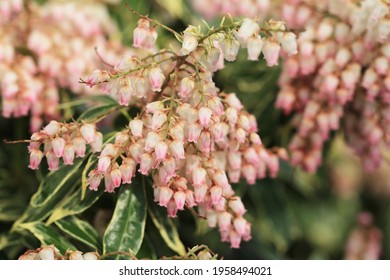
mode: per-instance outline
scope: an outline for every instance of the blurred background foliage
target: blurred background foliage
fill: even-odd
[[[358,160],[347,148],[339,135],[335,135],[324,151],[324,165],[314,174],[307,174],[285,162],[281,162],[281,170],[278,178],[260,180],[252,187],[243,182],[233,187],[241,195],[248,210],[246,217],[252,224],[252,241],[243,242],[239,250],[229,248],[229,244],[221,243],[218,230],[208,228],[207,223],[187,211],[180,212],[177,219],[168,219],[164,210],[151,201],[152,194],[146,194],[149,215],[145,219],[146,227],[145,236],[136,257],[158,258],[173,255],[199,244],[205,244],[213,251],[226,259],[343,259],[348,236],[355,227],[357,214],[366,210],[373,214],[375,224],[382,230],[383,238],[381,259],[390,259],[390,184],[389,175],[390,165],[386,163],[381,169],[372,174],[364,174]],[[43,165],[36,173],[28,169],[28,155],[25,143],[12,145],[1,143],[0,148],[0,259],[14,259],[28,248],[36,248],[40,246],[42,234],[51,237],[50,241],[66,246],[70,244],[80,250],[101,250],[103,235],[113,213],[119,194],[94,194],[90,199],[89,204],[63,219],[59,219],[49,226],[43,223],[51,213],[53,220],[53,213],[46,209],[35,209],[35,218],[22,218],[30,200],[45,176],[47,168]],[[217,73],[215,79],[217,86],[227,92],[235,92],[249,111],[257,117],[263,142],[268,146],[286,146],[293,132],[287,117],[273,107],[278,89],[277,82],[280,71],[279,67],[267,68],[264,62],[249,62],[244,59],[245,53],[241,53],[239,59],[233,64],[225,62],[225,69]],[[136,10],[160,21],[178,31],[182,31],[189,24],[202,24],[199,16],[191,8],[190,3],[183,0],[142,0],[124,0],[122,4],[110,5],[110,13],[120,26],[118,35],[127,46],[132,45],[132,33],[138,19],[124,8],[123,3],[127,3]],[[14,119],[0,118],[0,134],[2,139],[29,139],[28,118]],[[51,211],[56,207],[62,207],[74,197],[78,198],[81,189],[80,182],[65,182],[69,186],[63,194],[53,190],[58,186],[51,186],[53,193],[61,196],[51,202]],[[172,36],[163,30],[159,30],[158,45],[170,45]],[[117,129],[128,122],[121,114],[112,119]],[[78,115],[87,108],[80,104],[65,115]],[[23,221],[24,230],[15,230],[15,221]],[[149,184],[147,179],[138,179],[135,184]],[[102,129],[108,132],[114,128],[103,125]],[[74,170],[76,176],[82,176],[81,169]],[[76,225],[79,233],[70,229]],[[87,165],[85,161],[77,164]],[[28,223],[29,219],[36,224]]]

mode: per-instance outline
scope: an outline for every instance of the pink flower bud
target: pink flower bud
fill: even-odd
[[[169,146],[171,152],[173,156],[176,160],[185,159],[185,155],[184,151],[183,142],[181,141],[175,140],[174,142],[173,140]]]
[[[49,136],[53,136],[57,134],[59,131],[60,127],[60,123],[57,123],[59,122],[53,120],[52,122],[51,120],[49,124],[45,126],[44,130]]]
[[[252,164],[256,166],[259,162],[260,160],[259,155],[258,155],[253,147],[248,147],[244,152],[244,156],[245,160]]]
[[[230,107],[226,109],[226,115],[227,119],[230,123],[235,124],[237,123],[238,115],[237,110],[235,108],[231,107]]]
[[[229,94],[225,97],[225,101],[229,106],[234,108],[238,111],[242,110],[243,108],[243,106],[241,102],[237,97],[236,94],[232,93],[230,94]]]
[[[195,186],[199,186],[204,185],[206,181],[206,177],[207,173],[206,170],[200,167],[195,167],[197,168],[194,168],[192,176],[193,184]]]
[[[144,76],[137,76],[134,82],[134,89],[135,93],[138,98],[143,98],[145,97],[148,90],[148,87],[147,82]]]
[[[140,161],[141,156],[143,152],[143,150],[142,146],[138,143],[133,143],[135,144],[130,145],[129,150],[132,157],[138,162]]]
[[[207,105],[217,117],[218,117],[224,114],[224,108],[220,98],[218,97],[213,97],[208,100]]]
[[[255,184],[256,180],[256,170],[254,166],[250,164],[245,164],[242,169],[242,172],[245,179],[247,180],[248,184],[252,185]]]
[[[158,111],[154,113],[151,121],[151,126],[152,130],[156,131],[167,121],[167,117],[165,113],[161,111]]]
[[[197,142],[202,130],[200,125],[196,123],[193,123],[188,126],[188,142],[190,142],[197,143]]]
[[[231,224],[232,216],[229,212],[225,211],[223,212],[218,214],[218,222],[219,230],[222,231],[229,231],[231,227]]]
[[[211,120],[212,110],[207,107],[201,107],[198,112],[199,120],[200,124],[204,127],[208,127],[210,120]]]
[[[167,207],[169,202],[173,196],[173,190],[168,187],[161,187],[159,193],[159,205]]]
[[[97,191],[100,184],[101,180],[102,179],[100,174],[94,170],[93,170],[89,173],[89,177],[88,181],[89,183],[89,187],[92,191],[93,190]]]
[[[64,164],[67,165],[72,165],[73,163],[75,152],[73,145],[69,144],[68,143],[65,147],[64,153],[63,156]]]
[[[298,53],[297,46],[296,36],[294,33],[290,32],[287,32],[283,34],[280,39],[280,42],[284,51],[289,55],[293,55]]]
[[[162,139],[160,135],[155,132],[149,132],[146,138],[145,146],[145,150],[148,151],[148,152],[153,150],[158,142],[162,141]]]
[[[215,142],[219,142],[223,141],[224,137],[223,126],[221,123],[214,123],[211,127],[210,129],[214,140]]]
[[[37,170],[41,161],[43,157],[43,152],[38,149],[32,149],[30,152],[30,159],[29,168],[33,170]]]
[[[165,159],[167,154],[168,147],[166,143],[163,141],[161,141],[157,143],[155,147],[156,160],[161,161]]]
[[[259,56],[261,53],[263,46],[263,41],[260,35],[256,35],[249,38],[247,42],[248,56],[248,60],[253,61],[257,61]]]
[[[148,29],[144,28],[138,26],[138,27],[135,28],[133,32],[133,47],[138,48],[143,48],[146,38],[148,35]]]
[[[207,212],[207,222],[209,227],[212,228],[216,227],[218,221],[218,217],[217,212],[211,210]]]
[[[58,157],[62,157],[63,155],[66,143],[64,139],[59,137],[55,137],[51,142],[54,154]]]
[[[234,227],[238,234],[242,236],[246,233],[247,227],[246,228],[247,221],[245,219],[241,217],[238,217],[234,219],[233,223]]]
[[[110,166],[111,164],[111,158],[108,156],[100,156],[98,162],[98,166],[97,170],[101,172],[106,172]]]
[[[211,136],[209,132],[205,131],[203,132],[202,132],[199,138],[197,143],[197,147],[199,148],[202,153],[209,154],[211,150]]]
[[[141,137],[142,135],[143,128],[143,124],[142,120],[138,119],[134,119],[130,121],[129,126],[130,129],[133,136],[137,137]]]
[[[204,202],[207,193],[207,189],[208,191],[207,185],[203,184],[204,185],[194,186],[194,189],[195,201],[199,203]]]
[[[198,42],[197,37],[191,34],[185,34],[183,37],[183,41],[181,51],[183,55],[187,55],[194,50],[195,50],[198,45]]]
[[[245,142],[246,137],[246,133],[244,129],[242,128],[238,128],[236,131],[236,135],[235,135],[238,142],[239,143],[241,144]]]
[[[241,26],[236,34],[239,40],[244,41],[242,42],[247,42],[249,38],[256,34],[260,31],[260,27],[259,27],[258,23],[257,23],[251,19],[247,18],[245,18]]]
[[[146,112],[149,113],[153,113],[153,114],[158,111],[162,111],[164,109],[164,105],[163,102],[159,101],[153,101],[155,102],[148,103],[146,106]]]
[[[323,20],[318,27],[317,32],[317,39],[320,41],[324,41],[330,38],[333,32],[333,27],[330,21]]]
[[[236,196],[230,199],[228,205],[229,205],[229,209],[230,207],[236,215],[241,216],[245,214],[246,210],[242,202],[240,197]]]
[[[241,168],[242,161],[241,158],[241,153],[239,152],[233,152],[233,151],[228,153],[228,161],[231,167],[236,170]]]
[[[115,186],[113,183],[112,179],[110,174],[106,174],[104,178],[105,188],[105,192],[112,193],[113,193],[116,187]]]
[[[228,188],[230,186],[226,175],[225,171],[219,169],[214,173],[213,178],[216,184],[222,187],[223,188]]]
[[[85,139],[88,144],[92,143],[95,139],[96,133],[96,129],[94,124],[84,124],[80,129],[81,134],[84,139]]]
[[[109,143],[104,147],[104,148],[101,153],[101,156],[106,156],[115,157],[117,155],[118,151],[118,149],[116,145]]]
[[[152,91],[156,91],[159,92],[162,90],[161,87],[165,79],[165,78],[161,69],[157,67],[154,67],[150,69],[149,74],[149,81],[151,85],[152,89]]]
[[[54,253],[55,253],[53,249],[51,247],[47,246],[48,247],[45,247],[40,250],[38,254],[41,260],[54,260]]]
[[[128,158],[125,158],[122,163],[122,164],[119,168],[121,175],[122,182],[125,184],[130,184],[132,181],[132,177],[134,176],[135,170],[135,163],[132,159]]]
[[[75,137],[72,141],[73,146],[75,150],[76,156],[77,157],[83,157],[85,156],[86,146],[86,141],[81,137]]]
[[[222,41],[222,50],[224,57],[227,61],[233,61],[235,60],[239,50],[240,44],[238,41],[232,38],[228,38]]]
[[[180,97],[184,98],[188,97],[191,92],[192,92],[195,87],[195,83],[193,79],[190,77],[186,77],[182,79],[180,83],[178,94]]]
[[[59,158],[55,155],[53,151],[49,151],[46,155],[46,157],[48,165],[50,171],[53,171],[58,170],[59,160]]]
[[[91,143],[90,144],[93,152],[100,152],[102,150],[103,140],[103,134],[100,132],[96,132],[95,136],[95,140]]]
[[[233,229],[230,233],[230,238],[231,248],[238,248],[236,249],[240,248],[241,239],[241,235],[240,235],[234,230]]]
[[[41,55],[48,51],[51,48],[52,44],[50,38],[40,31],[35,30],[34,29],[28,38],[27,44],[28,48],[34,52],[39,55]]]
[[[131,99],[132,92],[133,92],[132,88],[128,85],[123,85],[119,90],[119,104],[124,106],[128,106]]]
[[[150,154],[146,153],[143,153],[140,160],[140,167],[138,171],[142,174],[145,175],[147,175],[152,167],[153,163],[153,160]]]
[[[278,43],[274,41],[266,40],[264,43],[262,51],[263,51],[264,57],[266,61],[268,66],[271,67],[279,64],[278,63],[278,62],[280,50],[281,48],[279,44]]]
[[[170,201],[168,203],[167,208],[168,216],[172,218],[176,218],[177,217],[177,213],[178,209],[176,205],[176,203],[174,199],[170,199]]]
[[[174,195],[174,200],[176,204],[176,208],[179,210],[184,210],[184,206],[186,199],[186,195],[184,191],[176,191]]]
[[[194,197],[194,195],[193,191],[189,190],[187,190],[185,191],[186,197],[186,203],[189,208],[191,208],[195,206],[196,205]]]
[[[222,189],[221,187],[216,185],[217,186],[213,186],[210,190],[210,192],[211,200],[213,205],[218,204],[222,197]]]
[[[117,165],[116,167],[112,169],[110,173],[111,179],[113,184],[116,188],[120,186],[121,182],[121,177],[122,177],[120,169],[119,169]]]

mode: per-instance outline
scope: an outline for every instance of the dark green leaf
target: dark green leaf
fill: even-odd
[[[77,250],[67,239],[62,236],[51,226],[47,226],[40,222],[33,222],[29,223],[20,224],[19,227],[25,229],[29,231],[44,245],[55,245],[55,247],[59,249],[63,255],[68,249]]]
[[[65,233],[71,237],[87,245],[93,249],[101,251],[101,243],[99,239],[98,234],[94,228],[87,222],[80,219],[74,216],[71,216],[64,219],[55,222],[56,225]]]

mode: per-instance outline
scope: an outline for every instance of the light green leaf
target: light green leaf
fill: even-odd
[[[103,250],[104,254],[112,252],[132,252],[135,256],[140,248],[143,240],[146,220],[146,205],[144,189],[142,185],[134,182],[130,185],[122,185],[115,209],[114,213],[103,237]],[[116,255],[114,259],[123,259],[122,255]]]
[[[47,226],[40,222],[32,222],[28,223],[20,224],[19,227],[25,229],[29,231],[44,245],[49,245],[53,244],[57,248],[58,248],[63,255],[68,249],[77,250],[67,239],[62,236],[51,226]]]
[[[74,216],[71,216],[64,219],[55,222],[56,225],[65,233],[71,237],[87,245],[93,249],[101,251],[102,245],[99,239],[98,234],[94,228],[87,222],[80,219]]]

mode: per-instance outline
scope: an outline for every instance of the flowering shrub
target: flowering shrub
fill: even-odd
[[[23,161],[16,145],[0,150],[0,210],[0,257],[26,259],[140,259],[144,258],[211,259],[219,258],[209,248],[230,258],[379,258],[390,254],[382,237],[390,227],[381,219],[362,214],[355,229],[350,221],[360,212],[388,214],[386,187],[371,179],[367,179],[368,188],[362,186],[366,177],[344,144],[351,146],[363,161],[364,170],[378,168],[386,154],[386,96],[388,89],[389,4],[385,1],[366,0],[362,1],[335,0],[326,2],[304,0],[284,1],[194,1],[194,8],[211,21],[200,23],[182,6],[148,6],[149,0],[133,9],[129,4],[108,6],[101,1],[46,1],[42,2],[7,0],[0,2],[0,86],[5,130],[24,122],[13,118],[27,116],[32,134],[27,137],[20,129],[1,132],[13,143],[28,143],[29,163]],[[28,166],[31,172],[21,172],[21,166]],[[329,142],[337,132],[344,135]]]

